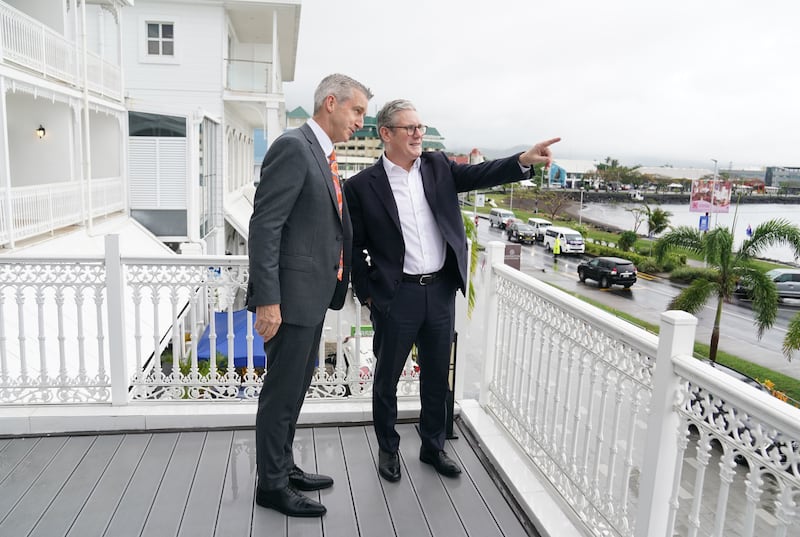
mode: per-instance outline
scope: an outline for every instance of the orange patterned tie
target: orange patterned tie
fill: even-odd
[[[330,153],[329,162],[334,187],[336,194],[340,219],[342,216],[342,192],[340,182],[340,177],[336,157],[335,150]],[[343,251],[340,251],[340,260],[337,275],[338,280],[341,281],[343,277]]]

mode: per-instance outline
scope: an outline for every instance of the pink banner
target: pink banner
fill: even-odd
[[[709,179],[693,180],[690,201],[690,212],[711,213],[729,213],[731,194],[731,182],[719,180],[715,181]]]

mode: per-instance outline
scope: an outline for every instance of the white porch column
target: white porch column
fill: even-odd
[[[680,477],[678,455],[679,417],[674,408],[675,396],[679,387],[679,378],[673,373],[673,356],[691,356],[695,339],[697,319],[690,314],[682,311],[668,311],[661,314],[659,342],[653,376],[653,392],[642,464],[635,532],[635,537],[672,537],[671,499],[677,489],[675,481]]]
[[[274,101],[266,102],[266,124],[267,146],[269,148],[275,140],[281,133],[278,103]]]
[[[82,109],[82,140],[83,150],[82,154],[83,172],[82,180],[86,186],[86,194],[87,212],[85,213],[88,229],[91,234],[93,227],[92,178],[91,155],[90,117],[88,93],[88,55],[86,9],[86,0],[81,3],[81,53],[83,94]]]
[[[454,391],[454,396],[456,401],[463,399],[464,383],[464,377],[467,359],[465,347],[466,339],[466,331],[468,323],[468,314],[469,278],[467,284],[466,297],[460,293],[456,293],[455,306],[455,330],[459,338],[457,348]],[[468,278],[471,270],[471,259],[470,250],[473,244],[468,238],[467,243],[468,259],[467,274]]]
[[[105,260],[107,301],[109,364],[110,368],[112,405],[127,405],[129,382],[127,366],[125,323],[124,277],[122,268],[119,235],[108,234],[105,238]]]
[[[277,10],[274,10],[272,20],[272,66],[270,72],[268,92],[272,94],[278,93],[278,73],[277,71],[279,63],[279,39],[278,37],[279,33],[278,16]]]
[[[486,325],[483,370],[479,402],[484,407],[488,402],[489,385],[491,384],[497,350],[497,320],[498,312],[497,295],[495,291],[495,285],[496,277],[494,273],[494,265],[504,263],[504,244],[499,241],[491,241],[486,250],[486,266],[482,288],[481,302],[486,309]]]
[[[5,222],[2,222],[8,233],[7,243],[11,249],[15,247],[13,222],[12,187],[11,182],[8,137],[8,124],[6,94],[6,81],[5,77],[0,77],[0,120],[3,122],[0,125],[0,177],[5,194],[4,201]]]

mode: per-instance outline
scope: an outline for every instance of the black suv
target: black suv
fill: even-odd
[[[534,227],[528,224],[521,222],[514,222],[507,227],[507,236],[509,241],[515,241],[520,243],[533,244],[536,238],[536,231]]]
[[[616,257],[597,257],[589,261],[581,262],[577,267],[578,277],[582,283],[587,279],[596,280],[601,288],[607,288],[614,284],[621,285],[627,288],[631,287],[637,280],[637,269],[631,261]]]

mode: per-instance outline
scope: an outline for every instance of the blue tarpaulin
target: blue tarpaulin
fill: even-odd
[[[234,366],[238,368],[247,366],[247,310],[233,311],[234,357]],[[224,356],[228,357],[228,312],[215,312],[216,347],[217,352]],[[253,359],[255,367],[265,367],[264,343],[262,337],[253,330]],[[203,333],[198,343],[198,360],[210,359],[210,323]]]

